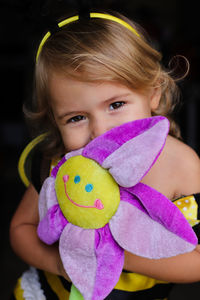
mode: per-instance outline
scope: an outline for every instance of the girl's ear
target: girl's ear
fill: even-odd
[[[160,102],[161,94],[161,89],[160,87],[157,87],[153,88],[153,89],[150,100],[151,111],[154,112],[155,112],[155,111],[158,107]]]

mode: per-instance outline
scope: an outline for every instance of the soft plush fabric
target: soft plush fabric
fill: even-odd
[[[59,250],[65,267],[68,266],[67,272],[70,278],[73,278],[73,283],[81,292],[84,298],[92,299],[93,290],[95,285],[95,281],[97,265],[97,260],[96,258],[94,245],[95,243],[95,231],[91,230],[84,229],[80,227],[76,227],[69,223],[69,226],[65,227],[61,236]],[[81,289],[79,288],[81,283]]]
[[[107,224],[112,216],[116,211],[120,201],[120,197],[119,188],[116,182],[107,170],[106,170],[93,160],[86,158],[81,155],[77,155],[68,159],[57,172],[55,183],[55,189],[59,205],[66,219],[73,224],[85,228],[100,228]],[[92,208],[92,214],[90,213]]]
[[[51,177],[47,178],[42,188],[39,198],[39,206],[40,222],[38,228],[38,235],[44,242],[50,244],[58,240],[61,258],[65,269],[74,284],[86,300],[100,300],[105,298],[116,285],[123,267],[124,255],[124,249],[141,256],[156,259],[173,256],[193,250],[197,243],[197,239],[192,229],[177,207],[161,193],[139,182],[155,162],[164,147],[169,128],[169,121],[163,117],[153,117],[127,123],[115,128],[96,138],[83,148],[66,154],[53,170]],[[74,288],[76,296],[79,293]]]
[[[173,256],[177,255],[179,253],[184,253],[187,248],[187,251],[192,251],[194,248],[193,244],[185,240],[181,237],[168,230],[168,229],[152,219],[134,206],[127,202],[121,201],[120,206],[117,212],[110,221],[110,229],[114,238],[120,246],[128,251],[137,255],[154,259]]]

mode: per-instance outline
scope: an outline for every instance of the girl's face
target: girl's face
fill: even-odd
[[[147,93],[144,94],[137,91],[134,91],[120,84],[114,83],[94,83],[82,82],[70,79],[59,73],[54,73],[51,77],[49,84],[51,103],[52,109],[56,123],[61,134],[66,151],[71,151],[83,147],[89,142],[96,137],[115,127],[127,122],[139,119],[150,117],[152,111],[156,109],[159,103],[160,97],[160,88],[152,89]]]

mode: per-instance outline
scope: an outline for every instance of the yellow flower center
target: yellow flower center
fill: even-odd
[[[118,208],[120,200],[120,194],[118,185],[108,171],[104,169],[94,161],[80,155],[80,156],[71,157],[60,167],[56,177],[55,188],[58,202],[63,213],[69,222],[80,227],[87,228],[100,228],[107,224]]]

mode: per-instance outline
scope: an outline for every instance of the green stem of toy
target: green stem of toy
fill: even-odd
[[[76,287],[72,284],[71,289],[69,300],[84,300],[83,296],[82,295]]]

